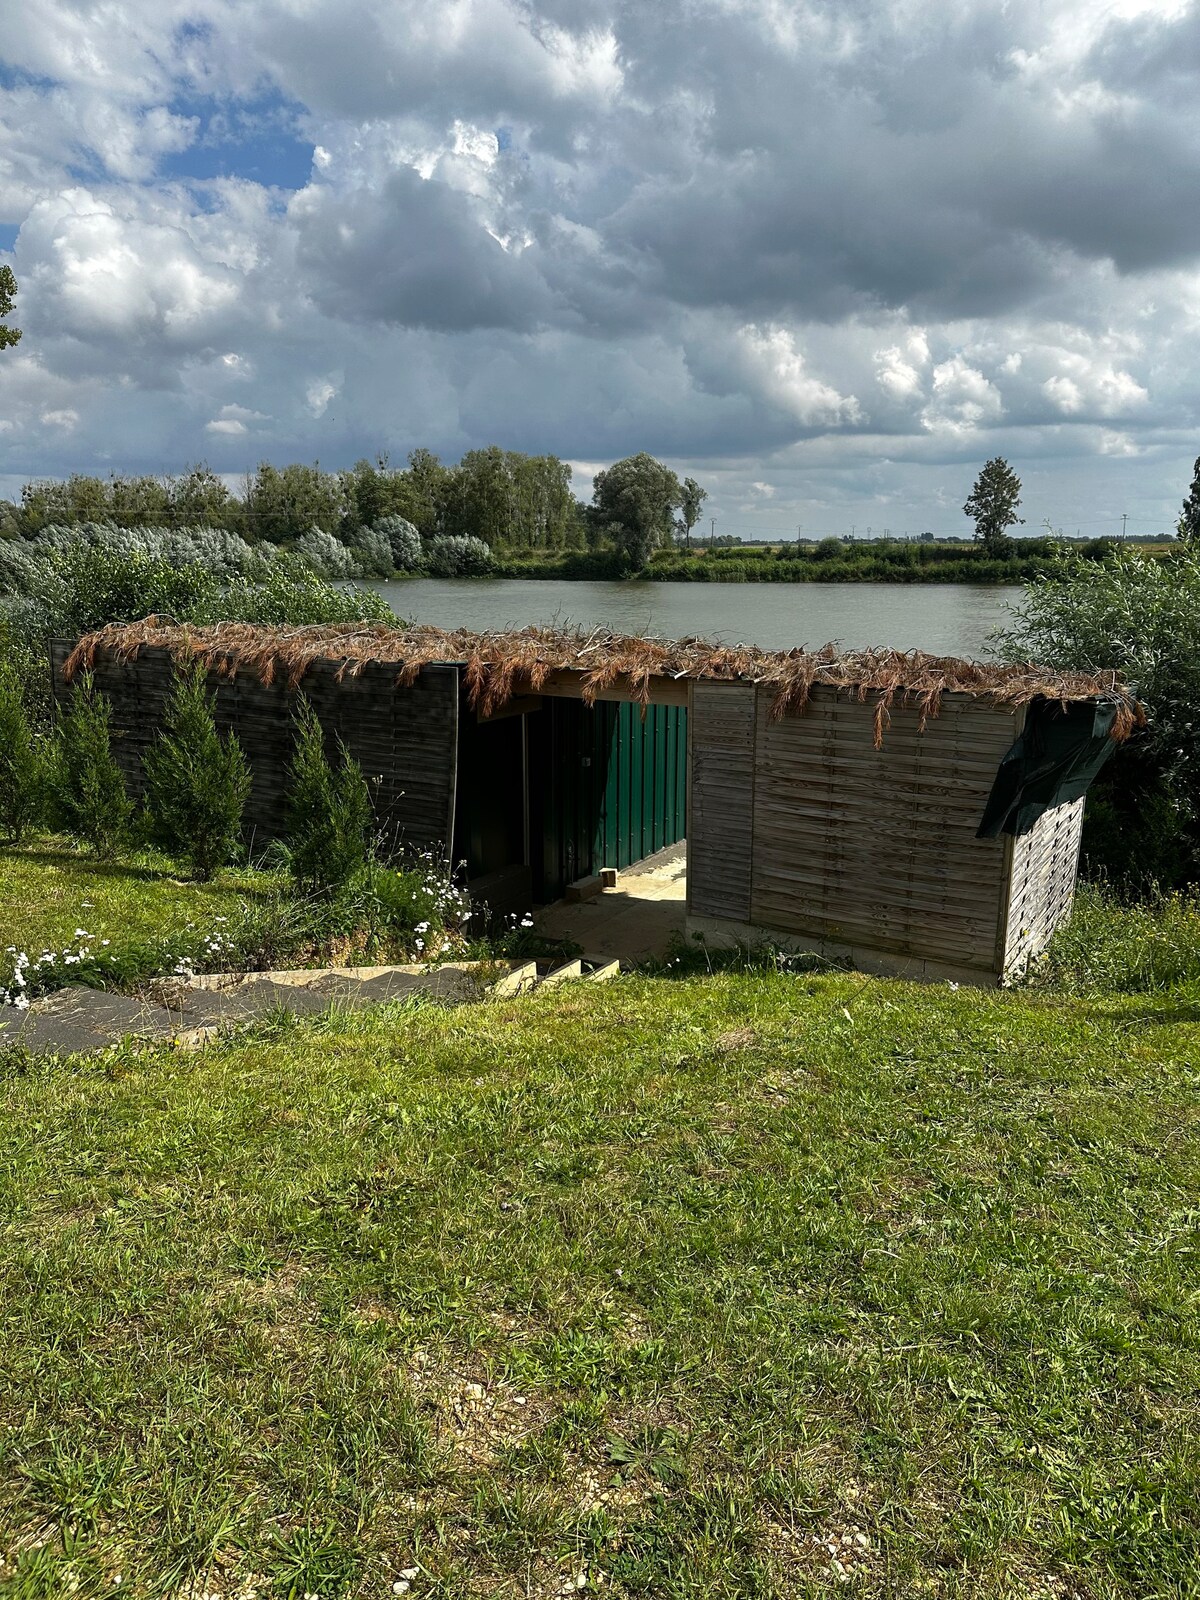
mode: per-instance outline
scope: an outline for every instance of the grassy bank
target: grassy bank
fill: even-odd
[[[25,849],[0,849],[0,911],[5,943],[32,952],[63,949],[82,929],[98,943],[108,940],[107,948],[123,951],[159,938],[173,938],[198,925],[213,931],[247,906],[267,903],[284,885],[283,874],[247,871],[222,873],[216,882],[202,884],[179,881],[176,864],[155,850],[141,850],[123,862],[100,861],[79,852],[64,840],[46,836]]]
[[[1012,555],[1004,559],[989,558],[974,543],[915,543],[826,540],[815,546],[784,545],[771,547],[736,546],[727,548],[658,551],[638,577],[644,580],[682,582],[840,583],[849,582],[947,583],[1016,585],[1057,570],[1064,546],[1050,537],[1014,541]],[[614,552],[572,552],[541,555],[500,554],[496,557],[495,575],[514,578],[605,579],[627,576]],[[1117,548],[1113,540],[1097,540],[1069,547],[1087,559],[1104,560]]]
[[[180,881],[178,864],[154,849],[137,849],[117,861],[99,861],[58,837],[43,836],[24,848],[0,850],[0,1005],[9,997],[32,998],[69,984],[135,991],[152,978],[184,968],[196,971],[304,966],[331,961],[403,961],[463,947],[462,901],[440,862],[425,854],[386,863],[372,862],[336,894],[302,893],[285,871],[228,867],[211,883]]]
[[[1200,1340],[1195,1310],[1199,989],[1136,997],[977,993],[860,979],[751,973],[637,980],[449,1012],[424,1009],[296,1027],[185,1056],[163,1053],[0,1069],[0,1288],[7,1319],[0,1360],[0,1580],[13,1597],[129,1594],[212,1594],[413,1596],[556,1596],[579,1581],[614,1595],[1180,1596],[1197,1593]]]

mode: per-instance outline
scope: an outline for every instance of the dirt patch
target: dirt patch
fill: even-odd
[[[555,1411],[553,1404],[540,1395],[527,1393],[492,1373],[483,1357],[473,1354],[452,1358],[420,1348],[412,1353],[402,1371],[436,1445],[458,1461],[476,1468],[494,1466],[501,1452],[515,1448],[543,1426]]]
[[[717,1054],[726,1055],[748,1050],[758,1043],[760,1034],[753,1028],[746,1025],[724,1032],[717,1036],[713,1043],[713,1049]]]

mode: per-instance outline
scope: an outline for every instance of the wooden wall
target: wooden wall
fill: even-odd
[[[689,915],[786,935],[897,970],[996,977],[1029,959],[1068,908],[1074,880],[1081,806],[1049,814],[1025,841],[974,837],[999,764],[1021,729],[1023,715],[962,694],[948,694],[922,734],[917,710],[894,709],[880,751],[874,748],[873,707],[844,690],[816,689],[805,712],[773,720],[768,686],[695,684],[692,693],[692,787],[689,832]]]
[[[688,799],[688,883],[689,909],[693,914],[744,922],[751,921],[751,889],[756,700],[754,685],[696,681],[691,687],[690,732],[690,783]]]
[[[456,667],[425,666],[413,687],[397,687],[395,666],[374,664],[338,683],[335,663],[319,663],[306,674],[300,691],[310,699],[323,725],[331,758],[339,737],[362,767],[370,788],[378,825],[388,838],[419,846],[445,846],[452,836],[457,764],[459,677]],[[235,731],[252,769],[252,790],[245,817],[246,836],[260,842],[283,832],[287,793],[286,775],[292,748],[292,719],[297,696],[280,683],[264,686],[253,672],[244,670],[231,678],[210,672],[209,682],[216,695],[218,728]],[[140,795],[143,783],[142,759],[159,726],[174,672],[168,651],[159,647],[145,649],[132,664],[99,658],[94,673],[96,683],[113,701],[114,753],[134,794]],[[60,700],[67,692],[60,669],[72,645],[57,641],[52,647],[54,693]]]

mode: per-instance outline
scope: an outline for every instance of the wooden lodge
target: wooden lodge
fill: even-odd
[[[623,867],[687,836],[687,928],[713,942],[762,941],[819,951],[867,970],[988,983],[1020,975],[1067,914],[1073,898],[1086,785],[1114,742],[1133,730],[1141,710],[1114,679],[890,653],[780,652],[544,631],[483,635],[368,625],[277,630],[230,624],[194,629],[149,621],[111,627],[52,652],[57,695],[84,669],[112,700],[116,752],[135,793],[177,660],[200,659],[216,692],[218,723],[237,732],[254,773],[246,830],[263,842],[282,831],[295,697],[308,696],[331,742],[340,740],[364,768],[384,836],[464,861],[472,892],[500,911],[558,899],[570,882],[609,866]]]

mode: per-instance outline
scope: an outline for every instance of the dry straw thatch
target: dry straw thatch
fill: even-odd
[[[1145,720],[1141,706],[1114,674],[1061,673],[1030,664],[1004,665],[881,649],[841,653],[833,646],[775,652],[744,645],[724,646],[696,639],[673,641],[591,632],[531,628],[491,633],[384,624],[284,627],[231,623],[195,628],[152,616],[139,623],[111,624],[79,640],[64,666],[65,678],[93,666],[98,657],[130,662],[146,647],[166,647],[178,661],[196,660],[223,675],[252,671],[265,685],[281,680],[295,691],[314,662],[337,662],[337,678],[356,675],[370,664],[395,664],[397,685],[411,685],[426,664],[460,665],[472,707],[489,716],[518,694],[540,692],[555,672],[578,673],[583,701],[589,704],[615,688],[646,705],[653,701],[656,680],[692,679],[765,683],[775,686],[774,716],[802,712],[814,686],[842,688],[874,706],[875,743],[880,744],[894,704],[918,708],[923,728],[947,692],[963,693],[1005,706],[1021,705],[1041,697],[1064,704],[1097,699],[1118,708],[1112,737],[1122,740]]]

